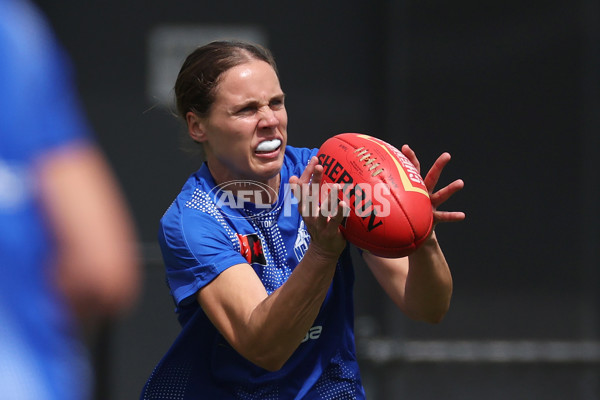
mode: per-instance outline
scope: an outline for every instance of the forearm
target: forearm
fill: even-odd
[[[406,282],[404,298],[405,312],[412,318],[434,323],[440,322],[449,308],[453,286],[452,277],[446,260],[437,240],[436,233],[432,233],[431,237],[416,251],[409,256],[409,267]]]
[[[313,246],[309,246],[307,252],[286,283],[264,300],[254,311],[251,316],[251,326],[256,327],[253,350],[256,358],[261,359],[262,363],[271,364],[277,369],[293,354],[313,324],[316,318],[333,279],[337,258],[322,254]]]
[[[304,194],[316,189],[311,184],[320,184],[323,168],[313,156],[300,178],[293,176],[288,180],[294,189],[294,195],[299,200],[298,207],[311,240],[304,257],[284,283],[268,296],[263,284],[249,264],[240,264],[224,271],[208,285],[199,291],[198,300],[209,317],[234,348],[250,361],[268,370],[277,370],[284,364],[298,347],[316,319],[332,282],[338,258],[346,246],[346,241],[338,228],[344,215],[345,202],[337,202],[337,209],[335,213],[324,212],[314,203],[303,203],[307,198]],[[325,211],[329,209],[326,200],[322,205]]]
[[[119,188],[102,154],[92,147],[73,146],[59,149],[41,159],[39,169],[39,188],[43,201],[45,213],[52,228],[57,246],[57,269],[55,278],[60,289],[69,300],[76,313],[83,318],[102,316],[115,316],[129,308],[138,295],[140,272],[134,226]]]
[[[332,281],[339,254],[323,252],[311,242],[304,257],[284,284],[268,296],[262,283],[250,265],[244,264],[233,266],[224,271],[212,282],[198,292],[198,301],[213,323],[237,352],[253,363],[269,370],[277,370],[283,365],[300,344],[316,318]]]

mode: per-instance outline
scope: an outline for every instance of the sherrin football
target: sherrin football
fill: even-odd
[[[341,185],[340,196],[349,205],[349,213],[344,219],[340,228],[347,240],[362,249],[379,256],[391,258],[407,256],[419,247],[431,232],[433,220],[432,207],[427,188],[417,169],[401,151],[382,140],[368,135],[356,133],[343,133],[332,137],[323,143],[317,155],[319,162],[323,167],[323,183],[337,183]]]

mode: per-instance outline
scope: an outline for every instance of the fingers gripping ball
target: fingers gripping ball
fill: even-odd
[[[431,201],[425,184],[417,169],[401,151],[384,141],[368,135],[353,133],[343,133],[326,140],[320,148],[317,156],[323,168],[323,183],[339,183],[342,187],[339,196],[349,207],[349,211],[340,228],[346,239],[360,248],[382,257],[402,257],[408,255],[418,248],[430,234],[432,228],[433,216]]]

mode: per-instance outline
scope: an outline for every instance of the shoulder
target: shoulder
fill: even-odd
[[[301,148],[290,146],[286,146],[285,155],[284,165],[288,170],[290,175],[298,175],[302,173],[310,160],[314,156],[318,153],[318,149],[305,148]]]
[[[214,186],[205,176],[204,172],[205,166],[188,177],[175,199],[167,209],[160,220],[162,226],[169,225],[181,225],[181,218],[193,217],[211,219],[214,213],[215,204],[211,200],[210,194]]]
[[[169,241],[180,241],[190,246],[190,242],[202,239],[208,240],[219,240],[229,244],[236,236],[234,228],[226,219],[221,209],[215,201],[214,183],[207,172],[207,168],[203,166],[200,170],[189,176],[179,193],[160,219],[160,236]]]

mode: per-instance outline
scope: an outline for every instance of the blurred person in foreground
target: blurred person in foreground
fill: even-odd
[[[82,333],[83,327],[105,318],[115,318],[131,306],[139,291],[139,266],[134,225],[121,192],[106,160],[96,144],[79,103],[67,56],[56,40],[43,15],[28,1],[0,0],[0,349],[0,398],[14,400],[83,400],[91,397],[93,375]]]
[[[324,167],[317,164],[317,150],[287,146],[287,112],[275,61],[267,49],[246,42],[213,42],[192,52],[183,64],[175,84],[175,92],[179,115],[186,123],[188,135],[202,148],[206,160],[199,170],[190,176],[180,193],[161,219],[159,237],[169,285],[183,330],[154,370],[141,394],[141,399],[282,399],[363,399],[365,395],[357,362],[353,326],[353,293],[354,273],[349,247],[339,228],[346,205],[344,200],[330,206],[326,199],[320,208],[315,202],[304,212],[311,184],[320,185]],[[410,318],[435,323],[441,321],[449,307],[452,290],[452,275],[433,231],[422,246],[410,256],[396,259],[385,259],[366,252],[361,254],[383,289]],[[438,207],[464,185],[460,179],[439,190],[433,190],[451,155],[443,153],[424,178],[430,194],[435,224],[462,220],[465,213],[438,211]],[[407,145],[401,149],[418,168],[419,164],[414,152]],[[299,203],[286,208],[293,196]],[[338,213],[322,212],[330,208]],[[283,201],[270,202],[275,197]]]

